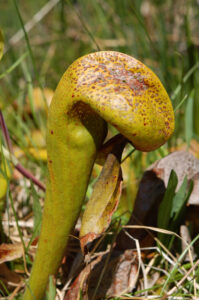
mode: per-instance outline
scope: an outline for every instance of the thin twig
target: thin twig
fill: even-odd
[[[44,191],[45,191],[45,187],[31,172],[24,168],[21,164],[17,164],[16,166],[15,164],[15,168],[25,177],[29,179],[41,189]]]

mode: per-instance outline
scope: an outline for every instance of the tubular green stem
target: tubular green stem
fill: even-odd
[[[43,299],[48,282],[49,276],[56,273],[65,250],[70,233],[73,228],[81,210],[82,203],[84,199],[91,171],[98,151],[102,145],[107,132],[106,121],[116,127],[121,134],[131,141],[135,148],[145,151],[150,151],[157,148],[166,142],[174,130],[174,116],[171,103],[165,90],[156,75],[142,63],[131,57],[121,53],[109,51],[103,51],[87,55],[76,60],[67,70],[63,76],[57,88],[49,110],[47,136],[48,168],[49,172],[41,233],[36,257],[28,285],[23,300],[37,299]]]

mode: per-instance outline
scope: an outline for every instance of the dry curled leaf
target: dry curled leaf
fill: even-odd
[[[188,205],[199,205],[199,171],[198,173],[194,175],[191,179],[193,180],[193,189],[190,197],[188,201]]]
[[[174,170],[178,178],[178,184],[176,190],[178,191],[179,187],[181,186],[183,181],[185,177],[186,176],[189,181],[193,179],[194,185],[193,190],[190,197],[188,201],[188,205],[199,205],[199,193],[198,195],[199,187],[199,161],[195,156],[188,152],[182,151],[176,151],[156,162],[151,166],[147,170],[151,170],[156,173],[156,175],[164,181],[165,186],[167,186],[170,174],[172,169]]]
[[[101,255],[99,256],[84,268],[80,274],[76,279],[70,289],[66,295],[64,300],[75,300],[79,299],[81,290],[81,300],[91,300],[104,299],[104,297],[118,297],[125,293],[131,292],[134,287],[135,287],[137,279],[138,266],[137,257],[132,250],[127,250],[123,253],[114,251],[105,269],[105,263],[107,258],[107,254],[103,256]],[[104,275],[100,283],[99,281],[101,273],[104,271]],[[99,282],[99,288],[96,290],[98,284]]]
[[[1,244],[0,247],[0,263],[11,261],[22,257],[24,252],[22,244]]]
[[[121,193],[122,187],[122,178],[121,173],[120,162],[115,154],[111,153],[108,156],[101,173],[94,187],[91,197],[88,202],[82,219],[82,223],[80,233],[80,239],[82,251],[87,243],[92,241],[106,230],[109,225],[111,221],[111,218],[117,207]]]
[[[189,152],[181,151],[176,151],[156,162],[147,169],[149,170],[153,170],[157,175],[160,178],[164,181],[165,185],[166,186],[167,186],[171,171],[173,169],[177,175],[178,179],[177,191],[180,186],[181,186],[185,176],[187,176],[188,180],[192,179],[199,171],[199,160],[190,153]]]

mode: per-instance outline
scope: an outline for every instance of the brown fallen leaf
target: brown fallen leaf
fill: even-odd
[[[193,180],[194,184],[193,190],[190,197],[189,198],[187,205],[199,205],[199,159],[198,159],[192,154],[188,152],[182,151],[176,151],[178,152],[174,152],[160,160],[156,162],[151,166],[147,169],[153,170],[157,175],[160,178],[164,181],[165,185],[166,186],[167,186],[170,174],[172,169],[176,172],[178,179],[178,183],[176,191],[177,190],[178,190],[182,183],[186,175],[187,177],[188,181]]]
[[[0,290],[5,292],[6,295],[7,291],[6,292],[5,287],[10,291],[14,290],[19,283],[21,282],[22,278],[18,274],[13,271],[9,270],[9,269],[5,263],[1,263],[3,264],[0,264]]]
[[[22,244],[1,244],[0,247],[0,263],[11,261],[22,257],[24,252]]]
[[[192,179],[198,172],[199,174],[199,160],[194,156],[191,153],[183,151],[177,151],[172,153],[158,161],[157,161],[148,168],[148,170],[154,170],[157,175],[160,178],[164,181],[165,185],[166,186],[167,186],[171,171],[173,169],[177,175],[178,179],[177,191],[181,185],[186,175],[188,180]]]
[[[80,292],[84,289],[86,293],[86,282],[90,273],[91,273],[95,265],[101,261],[102,257],[102,255],[101,255],[99,256],[84,268],[75,280],[66,294],[64,300],[79,300],[80,298]],[[87,297],[86,299],[84,295],[82,299],[83,300],[87,300]]]
[[[80,274],[76,279],[70,289],[65,296],[64,300],[75,300],[80,299],[80,290],[81,292],[81,300],[91,300],[103,299],[106,297],[118,297],[125,293],[132,291],[136,284],[137,278],[138,266],[137,257],[132,250],[127,250],[123,253],[114,251],[112,255],[105,271],[102,279],[99,284],[99,288],[96,290],[100,277],[105,265],[105,262],[107,258],[107,254],[98,256],[98,257],[84,268]]]
[[[193,189],[190,197],[188,201],[188,205],[199,205],[199,172],[197,173],[191,178],[193,181]]]

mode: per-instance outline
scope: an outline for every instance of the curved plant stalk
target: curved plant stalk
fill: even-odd
[[[75,61],[66,71],[58,85],[49,110],[47,132],[48,169],[49,173],[41,233],[37,252],[29,282],[23,300],[35,299],[40,300],[44,296],[49,276],[56,273],[66,247],[69,236],[79,215],[86,191],[91,171],[96,158],[97,152],[101,147],[107,132],[106,121],[115,126],[138,150],[149,151],[154,150],[166,142],[174,130],[174,117],[172,105],[166,92],[156,75],[142,63],[131,57],[121,53],[109,51],[101,51],[84,56]]]

